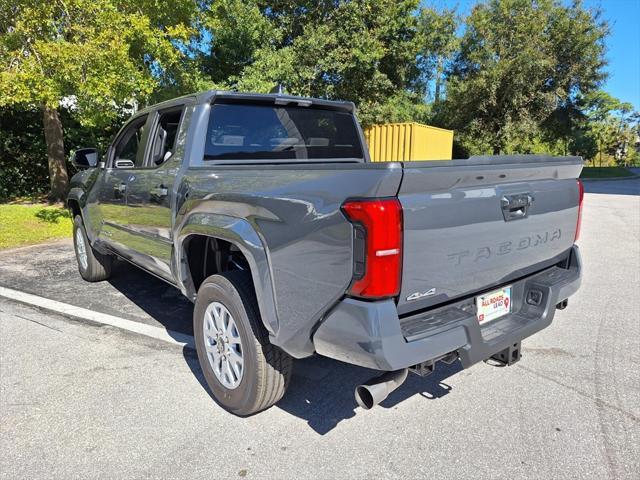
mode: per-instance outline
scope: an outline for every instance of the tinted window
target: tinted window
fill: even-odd
[[[115,148],[115,160],[130,160],[137,167],[143,166],[144,160],[144,148],[143,139],[147,117],[146,115],[132,121],[132,122],[119,140]]]
[[[165,112],[161,112],[158,124],[153,136],[153,145],[151,150],[152,162],[152,166],[161,164],[168,158],[166,153],[173,152],[176,137],[182,114],[182,109]]]
[[[349,113],[305,107],[232,104],[215,104],[212,108],[208,127],[205,152],[205,160],[225,160],[236,159],[240,160],[263,159],[312,159],[363,158],[360,142],[353,116]]]

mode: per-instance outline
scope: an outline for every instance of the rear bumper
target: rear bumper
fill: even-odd
[[[514,312],[481,327],[476,319],[474,298],[470,298],[445,306],[400,319],[393,300],[369,302],[349,298],[341,302],[326,316],[313,337],[316,352],[322,355],[356,365],[379,370],[396,370],[439,358],[456,350],[464,368],[484,360],[548,326],[553,320],[557,304],[571,296],[578,290],[581,280],[581,261],[578,247],[573,245],[566,268],[554,267],[512,283],[512,300]],[[540,292],[541,300],[538,305],[528,304],[525,300],[528,292],[534,290]]]

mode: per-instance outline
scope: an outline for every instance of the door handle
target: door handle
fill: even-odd
[[[150,195],[155,198],[160,199],[165,198],[168,194],[168,189],[162,184],[150,189]]]
[[[118,168],[128,169],[129,168],[134,168],[135,165],[133,161],[126,159],[116,159],[115,163],[115,167]]]
[[[118,198],[124,194],[126,190],[126,184],[124,183],[121,183],[114,185],[114,195]]]

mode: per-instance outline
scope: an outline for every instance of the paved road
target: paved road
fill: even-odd
[[[84,282],[79,275],[73,251],[73,243],[69,240],[46,246],[25,247],[11,251],[0,252],[0,286],[14,289],[132,320],[148,324],[162,326],[171,330],[192,334],[191,321],[192,305],[177,289],[158,279],[149,275],[125,262],[119,261],[115,263],[114,274],[108,282],[94,283]]]
[[[464,371],[457,365],[441,368],[426,380],[413,376],[381,406],[369,412],[356,408],[351,389],[373,372],[317,357],[298,362],[290,392],[278,405],[254,417],[239,419],[224,412],[209,397],[192,351],[106,327],[97,327],[0,299],[0,478],[406,478],[637,478],[640,470],[640,274],[640,198],[637,194],[640,181],[588,183],[586,200],[581,248],[585,264],[584,285],[565,311],[558,312],[553,326],[524,342],[523,360],[511,368],[496,368],[481,364]],[[157,280],[122,265],[113,282],[91,285],[78,281],[69,243],[48,247],[36,247],[0,254],[0,285],[23,290],[138,321],[189,332],[190,305]],[[605,193],[607,183],[615,184],[610,193]]]
[[[610,195],[632,195],[636,196],[640,195],[640,182],[637,178],[632,180],[586,180],[584,183],[586,192]]]

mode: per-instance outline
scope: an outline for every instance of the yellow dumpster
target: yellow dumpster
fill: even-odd
[[[364,130],[365,137],[368,144],[371,160],[375,162],[386,161],[440,160],[452,160],[453,131],[412,122],[413,123],[395,123],[380,125],[374,125]]]

